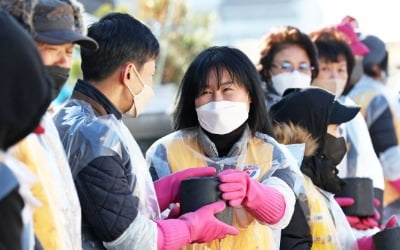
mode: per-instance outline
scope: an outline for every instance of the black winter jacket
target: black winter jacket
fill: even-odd
[[[375,151],[378,156],[389,148],[397,145],[398,144],[397,140],[396,129],[394,125],[394,119],[388,103],[385,97],[381,96],[376,96],[371,102],[369,108],[374,109],[378,105],[387,105],[386,109],[382,113],[369,127],[369,131],[371,136],[372,143]]]
[[[19,186],[17,179],[4,163],[0,163],[0,232],[0,249],[5,249],[14,250],[22,249],[22,230],[23,228],[22,215],[21,215],[24,204],[22,198],[18,192]]]
[[[118,154],[111,156],[98,156],[80,169],[75,169],[71,163],[72,171],[80,202],[82,211],[82,237],[84,249],[103,249],[101,242],[109,242],[118,238],[126,230],[136,217],[138,213],[138,207],[139,201],[138,197],[132,195],[136,181],[136,177],[131,174],[131,162],[128,154],[122,146],[122,156]],[[80,80],[79,80],[74,89],[72,98],[87,102],[93,109],[97,116],[112,114],[118,119],[122,118],[121,114],[117,109],[102,93],[92,86]],[[61,139],[68,135],[63,125],[56,123]],[[95,127],[92,132],[94,136],[98,135],[98,131],[109,128]],[[57,121],[57,114],[54,119]]]

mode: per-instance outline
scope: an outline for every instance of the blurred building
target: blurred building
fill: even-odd
[[[214,45],[226,45],[238,47],[243,50],[255,63],[258,59],[259,49],[258,44],[261,38],[273,27],[287,25],[292,25],[304,30],[309,31],[315,28],[315,24],[319,22],[321,18],[317,0],[206,0],[184,0],[193,13],[208,13],[212,12],[216,14],[217,20],[211,27],[215,36]],[[171,113],[173,109],[177,87],[177,85],[168,85],[154,86],[155,96],[144,112],[138,118],[124,118],[124,121],[138,142],[143,152],[157,139],[173,131],[172,118]],[[129,9],[134,14],[137,7],[135,0],[81,0],[88,12],[92,13],[104,3],[108,3],[114,6],[123,6]],[[182,1],[180,0],[170,0],[173,1]]]
[[[222,0],[218,8],[218,11],[220,19],[220,23],[217,27],[217,43],[224,44],[235,45],[239,40],[257,39],[269,32],[271,28],[279,26],[288,25],[295,26],[303,30],[308,31],[314,29],[316,24],[321,20],[318,1],[316,0],[248,0],[244,1],[240,0]]]
[[[111,6],[115,6],[115,0],[79,0],[84,6],[85,7],[85,11],[91,14],[94,14],[99,7],[104,4],[110,4]]]
[[[191,0],[187,0],[192,9],[198,12],[206,12],[215,11],[218,17],[218,21],[214,24],[215,45],[227,45],[237,47],[246,53],[255,64],[258,60],[261,40],[272,28],[287,25],[291,25],[299,28],[307,32],[312,31],[317,25],[321,23],[322,17],[321,7],[318,0],[218,0],[214,1],[210,0],[201,1]]]

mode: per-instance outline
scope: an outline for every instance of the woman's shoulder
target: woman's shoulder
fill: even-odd
[[[191,128],[187,128],[175,131],[160,138],[153,143],[149,148],[146,154],[147,155],[151,154],[157,151],[157,148],[163,147],[164,148],[169,147],[167,146],[173,143],[184,142],[186,142],[191,139],[195,140],[197,138],[198,132],[198,128],[196,127],[189,127]]]
[[[260,139],[265,142],[274,145],[278,144],[278,142],[271,136],[265,133],[260,132],[256,132],[254,136],[256,137],[254,138]]]

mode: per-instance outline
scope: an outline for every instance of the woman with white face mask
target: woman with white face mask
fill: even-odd
[[[263,81],[266,83],[266,100],[268,108],[279,101],[286,90],[290,88],[305,88],[310,86],[312,80],[318,73],[318,60],[315,46],[307,35],[295,27],[287,26],[270,33],[266,36],[259,63],[259,72]]]
[[[349,81],[355,62],[354,56],[348,39],[333,29],[327,28],[322,30],[314,32],[310,35],[312,39],[315,43],[319,54],[319,73],[312,83],[313,86],[319,87],[329,91],[335,95],[338,102],[350,106],[355,104],[351,99],[343,94],[350,84]],[[340,125],[341,136],[345,137],[348,147],[348,151],[343,159],[338,166],[339,173],[339,177],[343,178],[350,177],[366,177],[373,180],[374,192],[375,198],[382,205],[384,184],[382,167],[374,151],[368,129],[365,121],[360,113],[351,120]],[[380,213],[380,216],[365,218],[350,216],[346,216],[357,237],[363,235],[369,235],[379,230],[380,218],[382,210],[382,206],[377,205],[377,209]],[[342,197],[337,199],[338,203],[343,207],[350,206],[346,201],[348,197]]]
[[[221,197],[232,209],[232,223],[235,228],[240,229],[238,235],[194,245],[190,245],[184,249],[276,249],[280,239],[272,235],[271,229],[281,229],[286,227],[293,213],[295,200],[292,188],[293,183],[292,166],[297,163],[286,150],[271,137],[272,132],[261,89],[259,76],[251,61],[239,50],[226,47],[211,47],[198,55],[190,65],[183,79],[178,96],[177,107],[175,111],[175,127],[177,131],[157,141],[146,154],[154,180],[172,172],[200,166],[210,166],[215,168],[220,182],[219,189],[222,193]]]

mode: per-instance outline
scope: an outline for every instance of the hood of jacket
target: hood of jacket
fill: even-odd
[[[0,7],[2,8],[14,17],[19,23],[25,29],[29,32],[32,33],[34,32],[32,21],[33,11],[33,9],[36,4],[38,0],[0,0]]]
[[[315,154],[318,147],[318,140],[312,137],[311,133],[310,133],[304,128],[298,125],[294,125],[292,122],[287,123],[281,122],[283,123],[274,123],[274,130],[275,136],[278,142],[285,145],[290,144],[305,144],[304,157],[309,157]]]
[[[0,58],[0,74],[1,78],[0,91],[0,149],[6,149],[20,140],[33,131],[38,125],[43,115],[46,111],[51,101],[51,80],[47,75],[40,56],[30,35],[5,11],[0,8],[0,27],[2,27],[2,39],[0,39],[0,47],[2,48]]]
[[[325,147],[327,132],[327,127],[330,121],[333,108],[335,104],[333,95],[323,90],[314,88],[314,89],[297,90],[284,96],[281,101],[271,107],[270,112],[275,124],[274,124],[276,136],[279,141],[284,144],[301,143],[306,143],[306,148],[304,158],[301,165],[301,171],[306,175],[311,178],[315,185],[327,191],[334,193],[339,192],[344,182],[337,176],[338,171],[335,164],[325,155]]]

